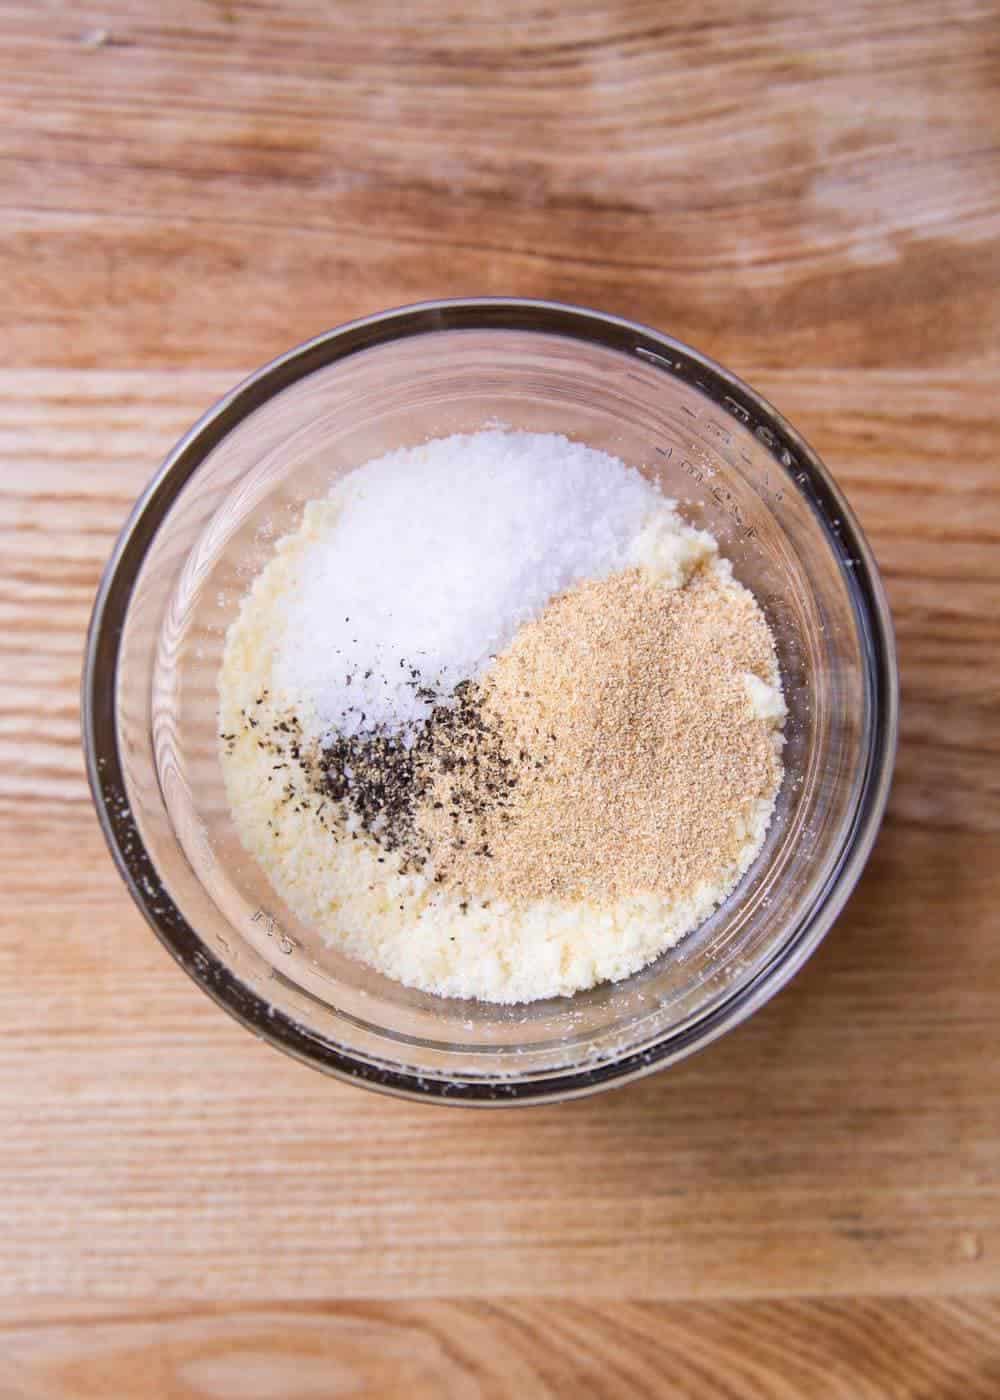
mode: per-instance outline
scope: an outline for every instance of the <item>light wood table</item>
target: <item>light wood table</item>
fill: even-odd
[[[660,0],[437,0],[271,3],[108,0],[0,6],[0,443],[0,1129],[0,1397],[4,1400],[316,1400],[320,1397],[901,1397],[960,1400],[1000,1396],[1000,439],[1000,12],[995,3]],[[253,1040],[182,976],[149,933],[113,871],[89,803],[77,738],[81,644],[98,575],[130,503],[175,437],[245,369],[345,318],[425,296],[506,293],[568,299],[648,321],[703,348],[758,386],[806,433],[846,488],[882,563],[898,628],[903,694],[901,751],[889,818],[849,909],[802,975],[752,1021],[694,1060],[619,1092],[557,1108],[487,1115],[395,1102],[323,1079]]]

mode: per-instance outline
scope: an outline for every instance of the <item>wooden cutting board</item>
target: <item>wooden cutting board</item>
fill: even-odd
[[[646,0],[269,4],[108,0],[100,5],[0,5],[0,444],[0,1400],[501,1396],[994,1397],[1000,1394],[1000,503],[1000,11],[991,3],[740,3]],[[766,393],[813,442],[847,491],[881,560],[898,630],[904,708],[897,778],[883,835],[850,907],[802,975],[752,1021],[694,1060],[616,1093],[557,1107],[483,1116],[386,1100],[321,1078],[257,1042],[210,1004],[155,943],[113,871],[89,804],[77,738],[81,646],[98,574],[131,502],[172,441],[247,368],[345,318],[423,297],[476,293],[558,297],[651,322],[717,357]]]

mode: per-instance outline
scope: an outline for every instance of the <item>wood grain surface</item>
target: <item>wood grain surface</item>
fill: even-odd
[[[0,1380],[0,1400],[147,1400],[151,1394],[177,1400],[310,1400],[359,1395],[404,1400],[464,1400],[468,1397],[572,1397],[629,1400],[669,1396],[673,1400],[865,1400],[912,1395],[934,1400],[994,1400],[1000,1388],[996,1343],[1000,1306],[995,1300],[811,1300],[722,1304],[437,1301],[433,1303],[172,1307],[33,1306],[16,1312],[0,1333],[11,1367],[9,1385]]]
[[[905,1397],[952,1400],[1000,1395],[1000,433],[1000,10],[995,4],[613,0],[275,4],[112,1],[0,7],[0,888],[0,1400],[543,1396]],[[119,885],[91,812],[79,749],[77,699],[83,635],[100,569],[133,498],[176,436],[247,368],[342,319],[420,297],[476,293],[554,296],[650,321],[720,358],[771,398],[813,442],[847,490],[882,564],[898,630],[903,697],[899,766],[885,829],[857,893],[825,944],[792,986],[738,1031],[690,1062],[613,1094],[561,1107],[485,1116],[390,1101],[324,1080],[261,1045],[213,1007],[164,955]]]

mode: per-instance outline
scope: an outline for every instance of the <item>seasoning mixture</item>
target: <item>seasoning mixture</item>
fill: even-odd
[[[439,439],[368,463],[306,509],[301,528],[280,542],[229,631],[219,683],[221,750],[228,795],[240,837],[286,903],[329,942],[403,983],[440,994],[512,1003],[565,994],[637,971],[696,926],[730,893],[760,851],[780,784],[784,705],[772,636],[753,596],[733,578],[711,535],[690,528],[652,485],[616,459],[558,436],[497,431]]]

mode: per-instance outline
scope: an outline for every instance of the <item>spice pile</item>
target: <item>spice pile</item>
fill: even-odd
[[[521,632],[490,674],[481,707],[487,725],[509,753],[521,757],[518,779],[503,803],[460,804],[426,801],[417,819],[447,880],[468,889],[489,890],[510,900],[550,898],[604,902],[651,891],[675,900],[736,863],[760,803],[771,801],[781,771],[771,728],[754,714],[745,679],[748,672],[766,681],[773,673],[773,650],[766,625],[750,594],[713,570],[700,571],[684,589],[667,592],[632,570],[565,592]],[[444,782],[431,786],[430,797],[444,796]]]
[[[562,994],[637,970],[697,924],[728,894],[760,849],[780,783],[783,707],[773,641],[753,596],[735,581],[709,535],[689,529],[651,485],[611,457],[550,436],[488,432],[391,455],[352,474],[326,502],[314,502],[255,583],[229,636],[220,682],[222,749],[228,794],[240,836],[292,910],[339,946],[401,981],[440,993],[512,1001]]]

